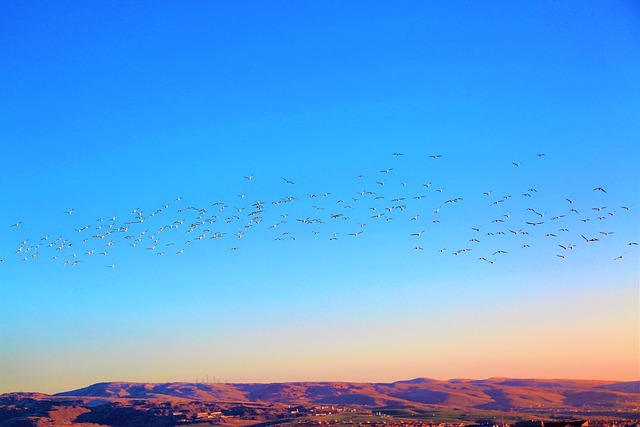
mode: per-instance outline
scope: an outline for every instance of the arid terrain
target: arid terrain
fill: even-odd
[[[385,383],[309,382],[259,384],[195,383],[145,383],[111,382],[99,383],[80,389],[50,395],[39,393],[8,393],[0,396],[0,425],[8,426],[81,425],[86,426],[109,425],[117,426],[138,425],[220,424],[230,426],[259,425],[315,425],[332,424],[355,425],[407,425],[414,426],[467,424],[495,425],[499,424],[540,425],[540,421],[566,423],[571,420],[578,424],[587,420],[592,425],[638,425],[640,404],[640,381],[622,382],[591,380],[552,380],[493,378],[482,380],[455,379],[446,381],[420,378],[411,380]]]

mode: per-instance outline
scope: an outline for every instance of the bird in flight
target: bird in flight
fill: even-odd
[[[78,224],[81,228],[73,228],[78,232],[73,234],[78,236],[77,240],[71,239],[65,239],[61,236],[57,239],[50,239],[45,246],[54,250],[66,250],[74,246],[81,249],[77,249],[78,261],[92,254],[101,254],[106,256],[108,247],[118,244],[120,232],[124,233],[124,239],[132,239],[130,246],[140,248],[148,248],[147,253],[160,255],[165,253],[156,248],[167,247],[175,243],[159,240],[161,232],[163,238],[169,233],[193,233],[200,236],[186,241],[185,246],[189,243],[197,245],[206,236],[210,239],[219,239],[226,235],[241,238],[250,234],[249,230],[257,228],[258,224],[264,221],[266,225],[262,226],[271,231],[278,226],[278,230],[287,227],[287,213],[270,211],[270,206],[284,206],[290,203],[299,206],[302,201],[298,202],[298,198],[291,196],[282,196],[270,201],[261,201],[253,203],[247,201],[250,197],[249,193],[238,192],[232,193],[239,195],[235,199],[237,203],[235,215],[231,215],[226,218],[220,218],[216,215],[210,215],[206,210],[195,206],[181,207],[173,212],[180,217],[166,217],[171,214],[169,202],[160,205],[160,209],[150,213],[144,213],[139,207],[128,213],[136,221],[129,221],[122,223],[116,222],[116,216],[97,219],[95,223],[91,225]],[[338,203],[340,208],[344,209],[349,208],[357,224],[359,213],[358,209],[365,211],[373,210],[377,214],[370,217],[380,219],[381,223],[391,222],[393,214],[395,219],[392,223],[406,222],[420,224],[431,208],[432,215],[439,214],[438,218],[442,219],[442,225],[446,224],[451,219],[448,215],[451,210],[460,209],[454,206],[464,204],[456,202],[464,201],[462,197],[444,199],[437,193],[443,193],[445,188],[443,183],[434,188],[434,192],[429,191],[428,195],[419,195],[410,192],[414,188],[421,188],[426,194],[427,189],[431,188],[431,182],[426,181],[425,177],[415,179],[425,179],[418,182],[413,182],[414,178],[409,179],[406,175],[393,184],[385,185],[384,175],[377,175],[378,181],[371,179],[370,184],[379,185],[380,194],[370,191],[363,190],[351,195],[345,194],[340,198],[328,197],[333,193],[316,191],[307,192],[303,190],[302,194],[307,194],[309,198],[313,200],[315,204],[309,203],[308,207],[314,209],[320,217],[311,217],[303,214],[293,223],[310,224],[315,224],[314,226],[322,227],[326,220],[330,220],[334,223],[345,221],[349,221],[349,217],[341,213],[331,213],[330,204],[322,204],[324,198],[327,203]],[[516,238],[522,235],[528,235],[529,231],[522,231],[520,224],[524,223],[533,227],[539,227],[531,231],[531,235],[542,238],[556,237],[551,230],[544,230],[537,234],[545,225],[560,223],[568,228],[561,228],[557,231],[564,232],[564,236],[571,236],[569,228],[573,229],[569,221],[580,222],[570,212],[579,213],[575,209],[565,212],[554,213],[549,215],[550,221],[544,222],[547,211],[541,207],[536,209],[530,208],[526,210],[534,213],[537,217],[523,217],[525,206],[514,205],[510,205],[510,212],[499,217],[498,215],[486,218],[485,223],[478,223],[470,229],[477,233],[490,223],[497,227],[508,222],[512,224],[510,228],[488,230],[485,236],[495,236],[486,238],[482,242],[476,238],[469,239],[468,235],[461,241],[473,244],[476,248],[482,246],[488,239],[501,238],[497,236],[512,236]],[[599,222],[594,220],[610,219],[615,213],[605,207],[603,203],[593,203],[591,212],[598,211],[603,216],[595,218],[585,218],[584,222],[590,221],[588,226]],[[39,245],[29,245],[25,243],[19,248],[20,257],[30,261],[37,255]],[[144,236],[148,229],[140,233],[133,231],[143,223],[151,224],[163,217],[167,219],[166,223],[160,224],[159,229],[154,226],[154,231],[150,232],[151,237]],[[603,231],[584,228],[582,238],[587,242],[597,242],[598,238],[587,238],[586,234],[596,237],[598,233],[606,237],[614,233],[610,231],[606,231],[609,227]],[[557,195],[558,201],[571,204],[570,208],[579,204],[575,199],[565,197],[571,193],[561,193]],[[395,175],[403,172],[399,166],[394,165],[396,169],[390,168],[386,169],[372,168],[372,172],[377,170],[381,173],[389,174],[393,171]],[[509,203],[510,196],[504,196],[490,205],[492,206],[499,205],[503,206],[512,203],[518,203],[515,199]],[[312,234],[330,235],[329,240],[338,240],[337,233],[331,234],[329,230],[319,228]],[[530,188],[522,195],[530,197],[540,194],[541,196],[546,192],[541,187],[539,192],[534,188]],[[625,214],[632,208],[628,201],[619,211],[615,218]],[[62,213],[69,215],[73,218],[83,214],[84,209],[79,210],[79,214],[74,214],[74,208]],[[243,176],[239,173],[239,182],[252,181],[254,174]],[[420,237],[426,231],[412,232],[408,229],[404,234],[409,236]],[[432,197],[437,208],[419,206],[411,203],[428,204]],[[210,206],[218,206],[221,211],[229,206],[222,202],[215,202]],[[291,241],[296,239],[286,231],[282,236],[275,239],[281,241],[285,239],[285,233]],[[109,241],[106,245],[95,245],[88,242],[95,239],[99,241]],[[213,227],[225,227],[225,223],[229,227],[237,227],[233,229],[221,230],[213,230]],[[460,255],[472,249],[461,249],[451,253],[455,255]],[[484,191],[484,195],[490,197],[497,193],[498,189],[494,191]],[[524,242],[519,242],[515,247],[528,248],[530,244],[523,244]],[[294,184],[293,181],[281,176],[285,184]],[[358,236],[361,232],[343,233],[349,236]],[[428,158],[437,159],[443,156],[439,154],[428,156]],[[405,156],[399,152],[395,152],[390,154],[396,157]],[[601,187],[595,187],[593,191],[607,192]],[[473,203],[474,199],[465,197],[465,203]],[[425,222],[436,224],[441,221],[432,219]],[[506,254],[506,251],[496,251],[493,255]],[[414,246],[412,250],[423,250],[422,246]],[[519,167],[522,162],[513,162],[512,166]],[[16,222],[10,227],[18,227],[22,222]],[[361,174],[356,177],[368,183]],[[390,200],[394,204],[385,204],[384,200]],[[416,228],[427,228],[426,224],[417,226]],[[304,235],[298,235],[296,240],[302,240]],[[72,266],[73,257],[66,263]],[[185,249],[181,249],[175,254],[182,254]],[[481,260],[494,263],[482,256]],[[94,231],[83,233],[88,229],[101,230]],[[279,214],[284,220],[276,221]],[[570,248],[566,246],[559,246],[565,250]],[[366,204],[368,200],[372,200],[373,204]],[[581,210],[590,208],[582,205]],[[610,260],[617,254],[611,253]],[[467,212],[473,212],[472,205]],[[628,245],[637,245],[637,242],[632,242]],[[180,202],[182,196],[174,200]],[[184,229],[180,228],[183,224],[187,224]],[[575,233],[576,241],[580,235]],[[469,225],[464,224],[464,228],[468,229]],[[230,250],[239,250],[236,246]],[[189,218],[188,215],[194,215],[194,218]],[[538,157],[543,157],[543,154],[538,154]],[[551,206],[547,212],[552,212]],[[445,248],[438,251],[443,253]],[[89,249],[94,246],[98,249]],[[360,223],[360,228],[365,224]],[[437,179],[436,176],[429,179]],[[299,187],[299,183],[293,189]],[[529,242],[533,248],[533,242]],[[109,251],[110,257],[113,252]],[[403,162],[398,160],[398,164]],[[425,181],[429,183],[421,184]],[[254,208],[249,208],[250,204]],[[539,218],[539,222],[534,221]],[[21,231],[23,227],[16,231]],[[545,197],[550,196],[546,193]],[[402,187],[396,184],[400,183]],[[227,248],[233,245],[231,243]],[[605,240],[604,237],[599,239]],[[507,168],[509,168],[507,160]],[[41,250],[47,249],[43,247]],[[81,246],[86,243],[86,246]],[[110,266],[106,267],[115,268]]]

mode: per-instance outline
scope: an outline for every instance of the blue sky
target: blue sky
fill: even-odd
[[[244,3],[108,2],[79,6],[73,2],[6,3],[1,6],[0,125],[3,151],[0,167],[4,203],[0,213],[0,370],[2,391],[26,390],[56,392],[105,380],[178,381],[211,376],[241,382],[320,380],[390,381],[420,376],[440,378],[504,376],[638,379],[639,340],[638,249],[639,232],[638,125],[640,58],[639,10],[632,2],[492,2]],[[533,358],[518,348],[567,348]],[[258,200],[264,208],[245,230]]]

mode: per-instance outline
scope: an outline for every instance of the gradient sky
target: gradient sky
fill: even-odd
[[[268,382],[313,380],[386,381],[414,378],[552,377],[632,380],[640,378],[640,271],[639,242],[640,10],[632,1],[210,2],[4,2],[0,6],[0,185],[0,391],[59,392],[101,381],[191,381],[207,376],[230,382]],[[255,201],[263,202],[262,222],[244,230]],[[146,221],[101,238],[91,236],[123,227],[136,219],[139,211]],[[189,225],[215,215],[217,221],[188,229]],[[309,225],[297,219],[324,219]],[[158,229],[185,220],[178,228]]]

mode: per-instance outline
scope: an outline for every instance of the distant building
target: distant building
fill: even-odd
[[[515,427],[585,427],[589,426],[589,422],[584,420],[561,420],[557,421],[520,421],[515,423]]]

